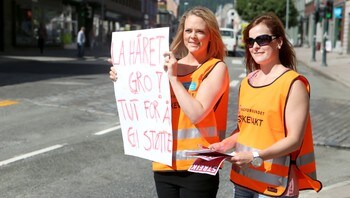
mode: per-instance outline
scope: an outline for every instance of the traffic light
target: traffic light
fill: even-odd
[[[319,11],[315,11],[314,15],[315,19],[316,24],[318,21],[319,23],[320,18]]]
[[[320,4],[318,8],[316,9],[314,15],[315,13],[315,21],[318,22],[322,22],[323,18],[325,18],[325,12],[326,8],[324,4]]]
[[[325,18],[328,19],[332,19],[333,11],[333,1],[329,0],[326,1]]]

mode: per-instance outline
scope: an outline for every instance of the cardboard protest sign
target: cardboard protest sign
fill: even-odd
[[[168,77],[163,68],[164,60],[163,53],[169,50],[169,28],[158,28],[152,29],[121,32],[113,32],[112,36],[111,51],[112,62],[117,72],[118,79],[114,86],[116,100],[121,127],[125,154],[139,157],[169,165],[172,163],[172,152],[173,138],[171,122],[171,110],[170,87]]]

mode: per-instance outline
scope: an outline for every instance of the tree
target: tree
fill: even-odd
[[[286,18],[286,1],[288,0],[262,0],[264,1],[258,0],[236,0],[236,9],[242,19],[249,22],[250,21],[255,17],[260,14],[266,12],[274,12],[281,20],[283,24],[285,24]],[[299,15],[292,0],[290,0],[289,3],[289,27],[292,27],[298,25],[298,15]]]

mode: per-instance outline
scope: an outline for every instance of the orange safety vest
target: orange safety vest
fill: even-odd
[[[213,109],[203,120],[194,125],[181,109],[173,91],[171,89],[172,113],[173,146],[173,153],[172,166],[165,165],[157,162],[153,162],[153,171],[162,171],[187,170],[192,165],[195,159],[191,157],[186,156],[186,152],[200,149],[199,145],[208,146],[213,143],[221,141],[225,137],[227,119],[229,84],[217,86],[225,86],[226,90]],[[178,78],[191,95],[192,97],[196,97],[198,89],[205,78],[217,64],[221,60],[212,58],[199,67],[199,68],[192,73],[182,76],[178,76]]]
[[[288,70],[269,85],[258,87],[254,87],[249,84],[248,77],[242,80],[239,93],[239,101],[238,124],[240,131],[237,139],[236,152],[247,151],[257,151],[265,149],[280,140],[286,137],[288,132],[286,128],[285,117],[285,110],[291,86],[297,80],[301,80],[305,85],[310,94],[310,87],[307,79],[296,72],[292,70]],[[248,188],[262,194],[270,196],[280,196],[287,190],[290,169],[292,164],[296,164],[296,176],[298,180],[300,190],[313,189],[317,192],[321,190],[322,186],[321,182],[316,179],[316,168],[313,143],[311,125],[310,114],[309,114],[305,133],[302,145],[298,150],[288,155],[273,159],[265,160],[261,167],[256,168],[251,165],[242,169],[235,165],[232,166],[230,177],[231,181],[238,185]]]

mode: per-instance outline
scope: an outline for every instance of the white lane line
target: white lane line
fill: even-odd
[[[46,82],[49,84],[62,85],[87,85],[90,83],[80,82],[66,81],[54,81],[50,82]]]
[[[121,127],[119,124],[118,126],[103,130],[95,133],[95,135],[102,135],[113,131],[116,130],[120,129]]]
[[[230,87],[236,87],[239,83],[239,81],[238,80],[234,80],[230,82]]]
[[[0,167],[17,161],[27,158],[37,155],[47,152],[63,147],[65,145],[59,145],[61,144],[57,145],[56,145],[42,149],[25,154],[8,159],[0,162]]]
[[[241,73],[239,76],[239,78],[243,78],[247,76],[246,75],[245,73]]]
[[[242,64],[242,60],[240,59],[233,59],[232,62],[232,64]]]

